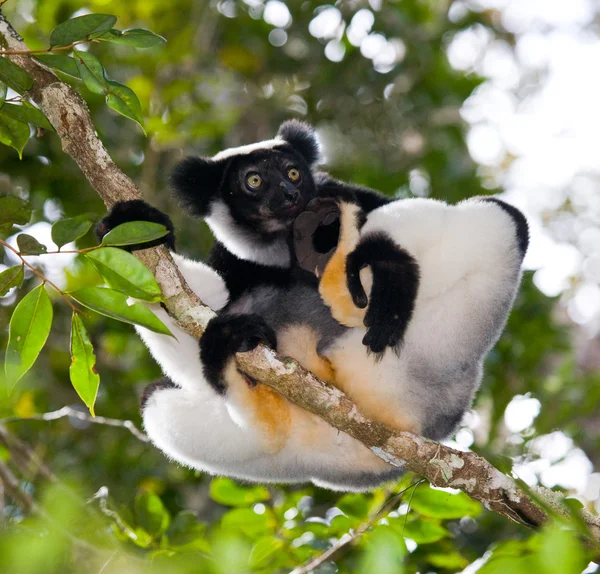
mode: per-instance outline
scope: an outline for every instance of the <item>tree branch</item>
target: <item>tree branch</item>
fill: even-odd
[[[492,510],[524,525],[537,528],[548,519],[547,513],[510,478],[495,468],[483,458],[472,452],[461,452],[424,438],[407,433],[398,433],[382,424],[366,419],[341,391],[324,383],[289,358],[282,358],[270,349],[259,347],[252,352],[237,354],[238,365],[241,371],[271,387],[299,406],[319,416],[333,426],[357,439],[388,463],[424,476],[432,485],[460,489]],[[28,92],[31,99],[39,106],[54,127],[62,143],[63,150],[75,160],[90,183],[108,207],[121,200],[141,199],[141,194],[133,182],[113,162],[95,131],[86,104],[77,93],[61,81],[47,68],[28,56],[14,54],[10,59],[27,71],[34,80],[34,87]],[[165,296],[168,312],[186,332],[196,338],[201,336],[207,323],[215,314],[191,291],[165,248],[159,247],[136,252],[138,256],[154,274]],[[9,50],[28,50],[27,46],[0,12],[0,32]],[[600,526],[588,516],[583,516],[596,543],[600,538]]]
[[[0,441],[2,438],[2,425],[7,423],[33,420],[42,421],[51,421],[66,417],[71,417],[76,419],[94,424],[125,428],[134,436],[142,442],[149,442],[149,438],[135,426],[133,422],[129,420],[124,420],[91,415],[68,406],[65,406],[58,410],[26,417],[7,417],[0,420]]]

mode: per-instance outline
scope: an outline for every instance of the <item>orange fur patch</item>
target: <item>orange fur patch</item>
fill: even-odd
[[[343,347],[335,350],[329,355],[336,377],[334,384],[348,396],[358,407],[361,413],[371,419],[384,424],[398,431],[408,431],[419,435],[420,427],[417,417],[418,413],[414,412],[409,402],[403,403],[397,399],[392,399],[384,394],[377,392],[377,381],[370,378],[365,374],[374,372],[373,365],[374,359],[364,352],[348,356],[348,351]]]
[[[346,269],[346,258],[357,246],[360,236],[357,226],[357,216],[358,206],[341,202],[340,207],[341,214],[340,219],[340,237],[336,251],[328,263],[325,269],[319,285],[319,291],[326,305],[331,308],[332,316],[341,324],[348,327],[362,326],[366,310],[360,309],[355,306],[347,286]]]
[[[310,371],[322,380],[333,384],[335,376],[329,360],[321,356],[317,352],[317,340],[316,335],[311,328],[306,325],[293,325],[287,327],[277,334],[277,338],[278,342],[277,349],[280,354],[292,357],[299,362],[301,366]]]
[[[234,360],[227,366],[226,377],[228,391],[232,396],[234,408],[246,423],[258,426],[262,432],[271,453],[275,453],[281,450],[287,442],[291,432],[291,420],[290,403],[277,392],[263,384],[259,383],[255,386],[248,386],[246,377],[237,371]]]

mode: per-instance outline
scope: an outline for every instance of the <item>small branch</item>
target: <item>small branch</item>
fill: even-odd
[[[149,442],[149,438],[141,431],[136,427],[132,421],[110,418],[99,416],[94,417],[84,412],[79,411],[68,406],[66,406],[58,410],[46,413],[34,415],[27,417],[9,417],[0,419],[0,424],[16,422],[30,421],[34,420],[39,421],[53,421],[61,418],[70,417],[91,423],[127,429],[134,437],[143,442]],[[1,437],[1,426],[0,428],[0,439]]]
[[[70,297],[51,281],[48,279],[32,265],[26,261],[23,255],[17,250],[5,241],[0,238],[0,245],[1,245],[10,250],[21,260],[22,264],[27,267],[37,276],[45,283],[46,283],[53,287],[60,295],[71,308],[73,311],[78,313],[80,310],[75,306],[71,302]]]
[[[37,505],[31,496],[26,492],[20,488],[20,481],[12,472],[6,463],[0,458],[0,479],[4,485],[5,492],[9,495],[21,506],[24,511],[28,512],[37,511],[38,509]]]
[[[126,525],[118,513],[108,507],[108,500],[109,490],[107,486],[102,486],[94,495],[87,500],[87,505],[97,500],[101,511],[107,517],[111,518],[121,531],[132,540],[137,540],[138,538],[137,534]]]
[[[24,55],[29,56],[37,54],[45,54],[60,51],[67,51],[72,49],[76,46],[81,44],[93,42],[98,42],[94,39],[90,40],[86,39],[87,40],[80,40],[64,46],[59,46],[51,47],[47,49],[39,49],[35,50],[25,49],[18,49],[0,50],[0,56],[19,55]]]
[[[345,535],[341,537],[339,541],[317,557],[308,561],[303,565],[290,572],[290,574],[309,574],[339,551],[362,536],[376,521],[382,518],[397,504],[401,501],[402,497],[408,490],[417,488],[425,480],[418,480],[400,492],[395,494],[382,504],[378,510],[364,523],[360,525],[352,535]]]

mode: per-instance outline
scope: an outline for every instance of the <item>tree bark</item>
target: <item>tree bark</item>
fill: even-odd
[[[487,508],[529,527],[538,527],[548,520],[548,513],[509,477],[491,465],[488,461],[472,452],[462,452],[410,433],[397,433],[384,425],[365,418],[358,409],[340,390],[322,382],[292,359],[279,357],[273,350],[259,346],[255,351],[237,354],[238,365],[241,371],[271,387],[299,406],[319,416],[336,428],[359,440],[374,453],[392,465],[417,473],[436,486],[462,490]],[[115,165],[96,133],[87,106],[78,93],[57,78],[48,68],[26,55],[11,55],[10,59],[27,71],[35,82],[28,95],[41,109],[55,129],[62,143],[62,149],[74,159],[91,185],[109,207],[119,201],[142,198],[141,193],[131,179]],[[188,287],[165,247],[157,247],[135,253],[154,274],[164,294],[168,312],[184,330],[196,338],[201,336],[209,320],[215,315]],[[0,35],[7,50],[28,50],[26,45],[0,11]],[[543,506],[566,516],[559,493],[544,494],[539,490],[536,495],[545,502]],[[589,542],[595,546],[600,540],[600,519],[583,512],[581,516],[589,527],[592,538]]]

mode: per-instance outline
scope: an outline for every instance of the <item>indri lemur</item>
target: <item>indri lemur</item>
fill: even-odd
[[[501,333],[520,281],[520,265],[528,243],[527,222],[518,210],[498,200],[476,197],[453,206],[427,199],[390,200],[371,190],[343,183],[312,172],[320,153],[312,127],[293,121],[284,123],[275,139],[224,151],[211,158],[187,158],[176,169],[171,180],[176,193],[191,214],[205,219],[218,240],[207,264],[173,255],[189,285],[219,316],[211,320],[200,343],[179,328],[158,305],[151,306],[178,339],[136,328],[167,377],[147,388],[143,401],[144,426],[155,445],[180,463],[212,473],[261,482],[307,482],[339,490],[366,490],[397,476],[401,471],[384,462],[361,443],[291,403],[261,383],[249,380],[238,372],[232,355],[263,342],[296,359],[306,368],[345,391],[365,415],[394,427],[441,440],[452,432],[469,406],[482,377],[482,361]],[[297,221],[326,213],[321,219],[339,224],[318,227],[313,237],[316,252],[326,252],[329,247],[316,248],[332,232],[334,248],[325,257],[307,258],[296,264],[291,225],[313,200]],[[163,222],[172,230],[166,242],[174,249],[173,229],[167,216],[140,201],[117,204],[99,226],[100,236],[121,222],[139,219]],[[296,247],[306,247],[299,225]],[[299,267],[315,269],[320,282]]]

